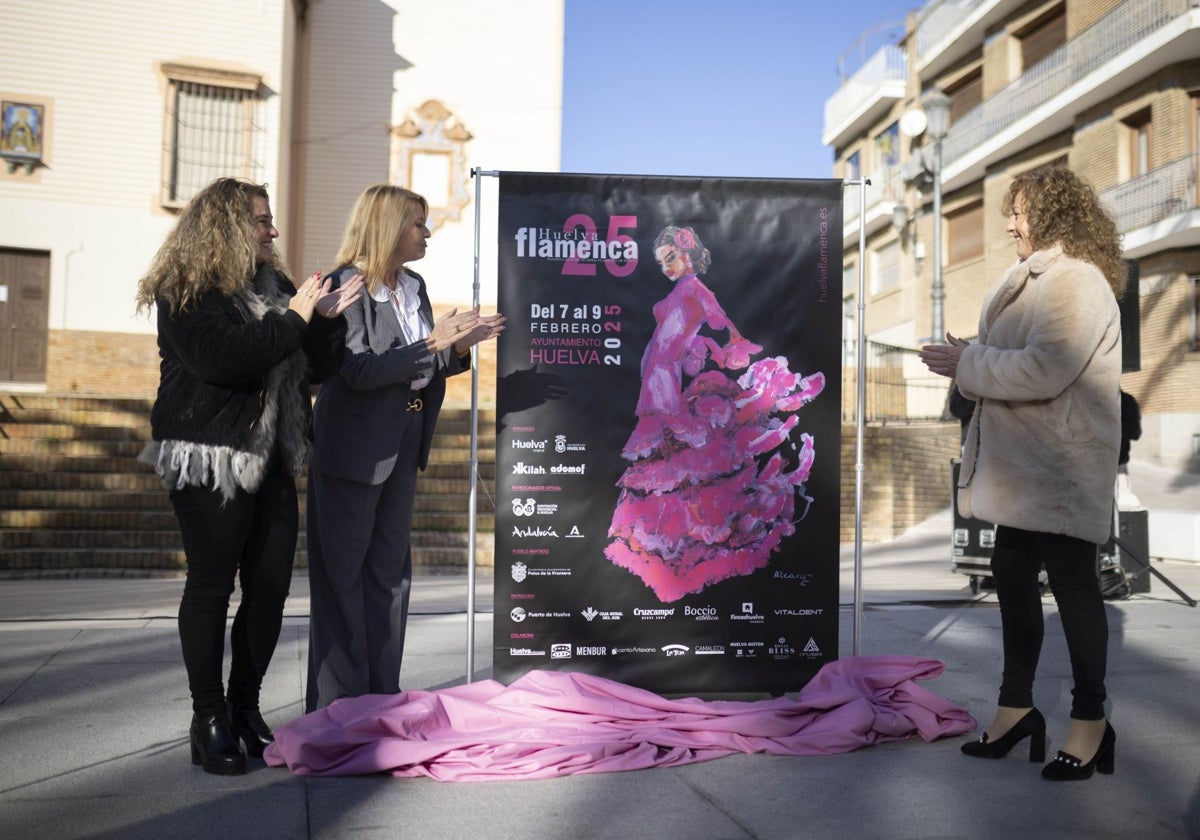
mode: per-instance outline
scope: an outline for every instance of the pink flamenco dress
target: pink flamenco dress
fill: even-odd
[[[653,311],[657,326],[642,359],[642,386],[636,410],[638,422],[621,454],[631,463],[617,483],[621,489],[608,534],[611,540],[604,553],[612,563],[638,575],[664,603],[672,602],[722,580],[751,573],[766,566],[782,540],[795,531],[797,493],[802,495],[814,458],[813,439],[806,433],[799,435],[799,448],[790,437],[798,421],[795,411],[821,393],[826,380],[820,371],[804,378],[790,371],[784,356],[749,361],[763,349],[739,335],[712,293],[694,274],[683,277]],[[700,332],[705,325],[711,335],[729,334],[724,344]],[[784,446],[794,453],[785,458]]]

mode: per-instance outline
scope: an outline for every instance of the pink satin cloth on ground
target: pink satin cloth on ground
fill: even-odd
[[[417,690],[344,699],[278,727],[264,757],[270,766],[284,765],[300,775],[356,775],[388,772],[397,777],[428,776],[443,782],[532,779],[691,764],[740,752],[798,756],[845,753],[858,748],[919,735],[926,741],[967,732],[977,725],[969,713],[914,682],[939,676],[945,668],[938,660],[895,656],[852,657],[829,663],[793,699],[786,697],[760,701],[707,701],[695,698],[673,700],[611,680],[577,672],[531,671],[508,686],[490,680],[434,691]]]

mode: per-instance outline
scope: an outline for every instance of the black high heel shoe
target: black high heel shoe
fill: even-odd
[[[1044,717],[1036,708],[1032,708],[1024,717],[1011,727],[1007,733],[994,741],[989,741],[986,730],[977,741],[964,743],[961,748],[963,754],[978,758],[999,759],[1005,757],[1012,748],[1026,737],[1030,738],[1029,762],[1039,762],[1045,761],[1046,743],[1046,723]]]
[[[275,741],[269,726],[264,721],[258,708],[240,708],[230,705],[228,709],[231,728],[236,738],[241,740],[245,747],[246,754],[256,758],[261,758],[266,747]]]
[[[1115,730],[1106,722],[1105,732],[1095,754],[1089,762],[1084,763],[1078,758],[1060,750],[1053,761],[1042,768],[1042,778],[1052,781],[1066,781],[1085,780],[1091,778],[1094,772],[1105,774],[1113,774],[1115,770]]]
[[[192,763],[203,767],[204,772],[219,775],[243,775],[246,771],[246,758],[225,714],[218,713],[211,715],[194,714],[189,733]]]

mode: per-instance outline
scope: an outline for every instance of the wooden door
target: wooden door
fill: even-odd
[[[49,252],[0,249],[0,382],[41,383],[46,379],[50,266]]]

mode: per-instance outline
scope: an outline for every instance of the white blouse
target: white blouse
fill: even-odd
[[[385,284],[380,286],[372,297],[378,302],[391,301],[401,329],[406,341],[411,344],[427,338],[432,328],[420,314],[419,282],[401,269],[397,274],[396,290],[391,290]],[[410,384],[411,390],[418,390],[425,387],[432,379],[432,369],[430,374],[416,378]]]

